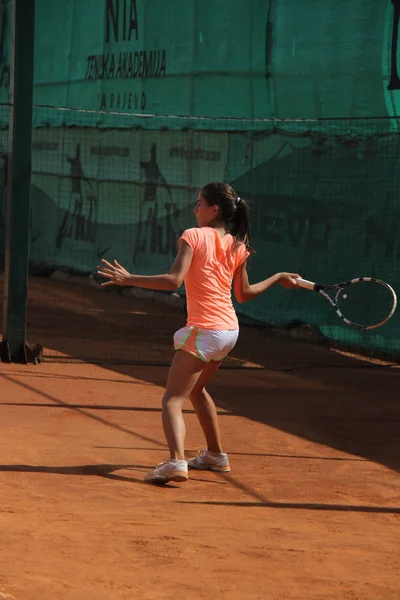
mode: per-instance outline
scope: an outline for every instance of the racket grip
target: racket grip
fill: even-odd
[[[304,279],[302,278],[297,278],[296,281],[297,286],[299,287],[313,291],[315,288],[315,283]]]

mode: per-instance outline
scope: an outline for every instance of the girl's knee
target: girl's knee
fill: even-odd
[[[175,396],[165,393],[162,399],[162,406],[167,407],[165,406],[174,407],[182,407],[184,399],[179,396]]]

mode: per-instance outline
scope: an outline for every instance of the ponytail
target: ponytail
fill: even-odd
[[[236,193],[229,184],[222,182],[210,182],[202,187],[200,191],[209,206],[217,205],[219,209],[221,217],[226,227],[234,238],[236,242],[235,247],[236,248],[243,243],[251,255],[255,253],[251,247],[248,206],[244,200],[238,197]]]
[[[238,198],[235,212],[230,231],[231,235],[236,239],[236,246],[243,243],[251,255],[255,253],[251,246],[251,241],[249,219],[249,213],[248,206],[242,198]]]

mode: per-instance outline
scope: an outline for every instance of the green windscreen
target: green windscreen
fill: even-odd
[[[359,276],[379,277],[400,291],[399,259],[399,126],[400,88],[398,40],[400,1],[330,0],[319,4],[312,0],[191,0],[175,3],[152,0],[96,0],[55,2],[36,0],[35,63],[31,238],[30,255],[32,272],[50,275],[46,283],[38,279],[30,280],[28,332],[39,341],[44,330],[57,337],[57,327],[69,327],[74,349],[91,336],[98,335],[97,355],[112,356],[109,341],[114,326],[109,318],[110,333],[84,333],[93,318],[109,311],[92,300],[83,303],[84,285],[69,292],[59,273],[77,273],[93,283],[99,258],[117,259],[133,272],[151,274],[168,270],[174,258],[180,233],[194,224],[192,210],[200,186],[211,180],[226,180],[249,202],[255,255],[248,263],[252,282],[282,270],[298,271],[303,277],[322,283],[333,283]],[[286,328],[305,323],[331,339],[372,352],[399,353],[400,327],[398,312],[384,327],[366,333],[343,325],[323,299],[304,290],[292,292],[276,287],[254,302],[237,306],[239,313],[257,323]],[[12,1],[0,3],[0,167],[0,271],[4,261],[5,219],[6,210]],[[158,346],[150,333],[155,324],[149,308],[153,300],[146,295],[140,299],[144,306],[117,309],[114,323],[131,311],[136,336],[149,341],[139,352],[158,362],[148,348]],[[172,326],[185,321],[184,306],[168,295],[156,327],[170,344]],[[73,344],[73,320],[79,333],[79,342]],[[177,319],[168,313],[177,302]],[[52,314],[50,323],[40,317]]]

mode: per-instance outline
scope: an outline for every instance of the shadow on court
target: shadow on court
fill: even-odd
[[[241,416],[322,445],[326,445],[352,455],[383,464],[395,470],[400,470],[400,441],[398,433],[400,426],[400,409],[397,392],[400,388],[400,370],[394,369],[356,368],[350,363],[348,367],[332,368],[312,368],[288,373],[275,371],[244,369],[232,371],[220,370],[208,387],[220,411],[224,409],[223,419],[229,414]],[[128,366],[112,366],[113,370],[162,386],[165,381],[166,369],[153,369]]]
[[[351,512],[363,513],[386,514],[400,514],[400,508],[394,507],[366,506],[329,504],[305,503],[301,503],[261,502],[239,502],[199,501],[177,501],[183,504],[198,505],[220,507],[252,507],[283,509],[293,509],[317,511],[328,511]]]
[[[36,473],[64,475],[93,476],[123,481],[148,485],[143,481],[143,477],[140,478],[128,477],[113,473],[118,470],[128,469],[141,470],[149,470],[151,466],[125,464],[119,465],[103,464],[71,466],[37,466],[20,464],[14,465],[0,465],[0,472],[13,472]]]

